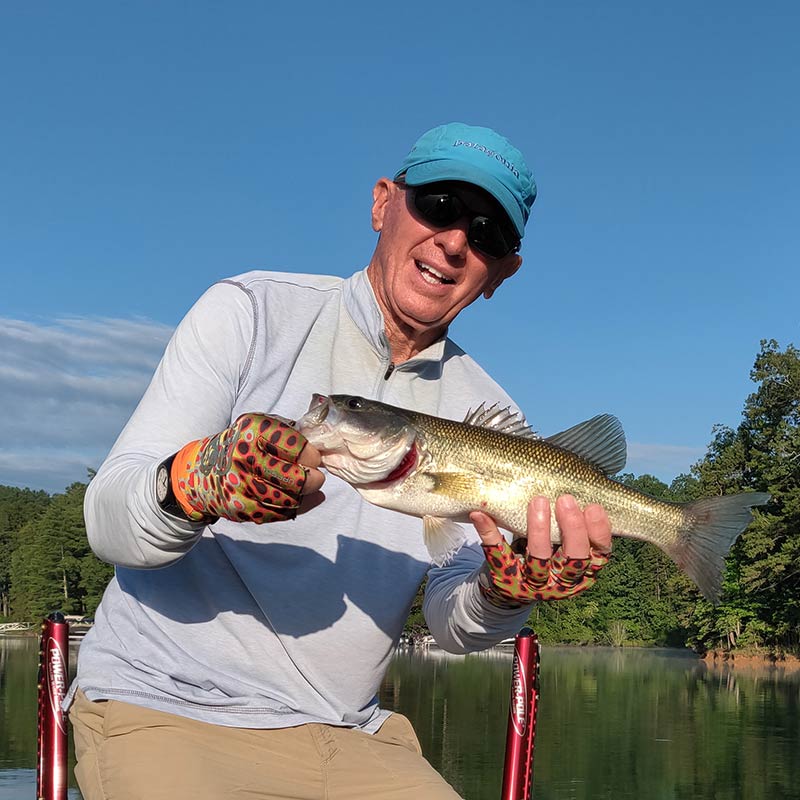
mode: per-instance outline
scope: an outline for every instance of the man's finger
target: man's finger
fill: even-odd
[[[527,551],[529,555],[539,559],[549,559],[553,551],[551,540],[551,507],[549,499],[543,496],[535,496],[530,501],[527,511],[527,534],[528,538]]]
[[[238,420],[249,417],[254,427],[255,445],[263,454],[296,463],[307,443],[305,437],[296,430],[278,419],[262,414],[253,414],[245,415]]]
[[[297,460],[297,463],[307,467],[319,467],[321,463],[321,456],[319,450],[307,441],[300,455]]]
[[[301,493],[305,496],[310,495],[318,491],[322,486],[325,480],[325,475],[318,468],[321,464],[321,456],[319,450],[310,443],[306,441],[304,446],[297,460],[298,465],[306,467],[306,480]]]
[[[325,479],[325,475],[319,470],[309,466],[306,470],[306,479],[301,494],[304,495],[309,495],[318,491],[324,483]]]
[[[561,532],[562,551],[567,558],[582,559],[588,559],[590,555],[590,545],[587,522],[582,511],[572,495],[562,495],[557,499],[555,510],[556,520]]]
[[[589,541],[592,548],[597,551],[604,554],[610,553],[612,546],[612,540],[611,523],[605,510],[600,504],[589,504],[584,510],[584,517],[587,525]]]
[[[493,519],[485,513],[479,511],[475,511],[470,513],[469,517],[484,545],[496,545],[503,541],[503,537]]]

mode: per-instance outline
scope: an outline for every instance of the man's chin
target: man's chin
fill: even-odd
[[[421,305],[417,306],[407,307],[401,310],[401,318],[405,325],[417,331],[424,332],[429,332],[439,330],[445,330],[456,315],[451,309],[444,310],[440,309],[432,309]]]

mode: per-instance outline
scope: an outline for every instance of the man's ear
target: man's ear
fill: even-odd
[[[505,257],[509,262],[499,267],[497,273],[487,286],[483,293],[484,298],[488,300],[506,279],[514,275],[521,266],[523,259],[519,254]]]
[[[394,184],[388,178],[382,177],[376,183],[373,189],[373,203],[371,215],[373,231],[380,232],[383,226],[385,212]]]

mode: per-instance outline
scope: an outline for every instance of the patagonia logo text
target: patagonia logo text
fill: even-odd
[[[487,155],[487,157],[494,158],[504,165],[516,178],[520,177],[518,169],[510,162],[500,154],[495,151],[490,149],[479,143],[472,142],[456,139],[453,144],[454,147],[462,146],[480,151]]]

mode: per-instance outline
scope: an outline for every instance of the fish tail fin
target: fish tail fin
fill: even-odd
[[[713,603],[718,603],[719,599],[726,557],[732,545],[752,520],[752,507],[766,504],[771,497],[768,493],[751,492],[700,499],[683,506],[684,523],[679,530],[679,540],[669,554],[681,568],[694,580],[704,597]]]

